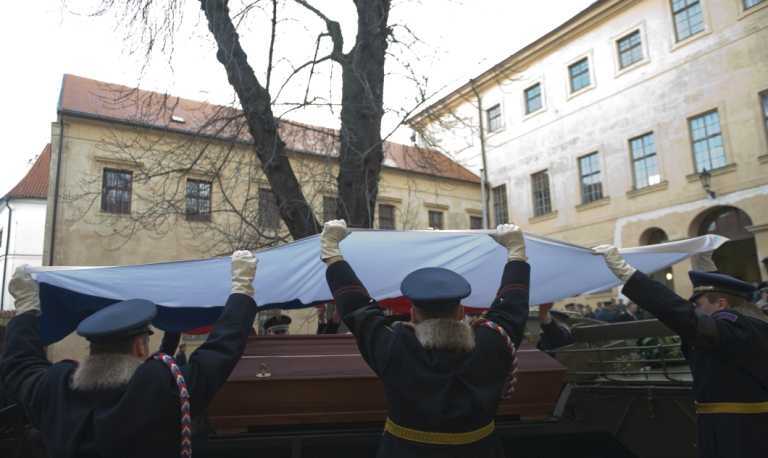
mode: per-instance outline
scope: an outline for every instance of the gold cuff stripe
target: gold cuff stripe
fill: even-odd
[[[757,414],[768,413],[768,401],[765,402],[744,403],[738,402],[725,402],[703,403],[696,403],[696,414]]]
[[[386,418],[385,431],[398,438],[420,443],[436,445],[462,445],[474,443],[490,435],[495,429],[495,422],[493,421],[479,429],[467,432],[461,433],[430,432],[417,430],[401,426],[393,422],[390,418]]]

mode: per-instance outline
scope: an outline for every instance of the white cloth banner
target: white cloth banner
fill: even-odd
[[[341,243],[342,252],[372,296],[379,300],[401,296],[400,283],[407,274],[422,267],[443,267],[461,274],[471,283],[472,293],[463,303],[468,306],[482,308],[490,306],[498,289],[507,251],[488,236],[491,231],[391,231],[357,230]],[[201,260],[115,267],[43,267],[30,269],[36,280],[83,294],[119,300],[143,298],[168,307],[215,307],[224,305],[230,290],[230,260],[226,257]],[[619,282],[606,267],[602,257],[593,255],[588,248],[526,234],[527,253],[531,267],[531,304],[541,304],[617,286]],[[332,299],[325,278],[325,266],[320,259],[319,236],[314,236],[283,246],[256,252],[259,262],[255,281],[256,301],[263,306],[293,302],[292,308]],[[728,239],[719,236],[708,235],[681,241],[621,250],[630,264],[647,273],[661,270],[694,254],[714,250]]]

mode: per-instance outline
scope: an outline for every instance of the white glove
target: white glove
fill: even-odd
[[[17,313],[22,314],[31,311],[35,311],[38,315],[40,311],[39,291],[37,282],[33,280],[31,276],[27,270],[29,266],[25,264],[17,267],[8,285],[10,295],[15,299],[15,306]]]
[[[518,226],[513,224],[503,224],[497,226],[496,233],[491,235],[497,242],[508,250],[508,261],[527,261],[525,250],[525,244],[522,232]]]
[[[339,245],[342,240],[348,236],[350,232],[344,220],[332,220],[325,223],[323,229],[321,236],[321,259],[326,262],[332,258],[341,258],[341,253]]]
[[[709,252],[700,253],[696,254],[691,257],[692,270],[700,272],[714,272],[718,270],[718,269],[712,258],[713,251],[707,251]]]
[[[593,248],[594,253],[603,256],[608,267],[616,277],[620,279],[625,284],[636,271],[636,269],[627,263],[625,259],[620,255],[617,248],[611,245],[601,245]]]
[[[254,293],[253,281],[255,277],[258,261],[252,252],[242,250],[233,252],[231,259],[232,285],[231,293],[241,293],[253,297]]]

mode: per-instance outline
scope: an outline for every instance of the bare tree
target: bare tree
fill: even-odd
[[[345,52],[341,25],[306,0],[256,0],[238,4],[238,11],[231,10],[228,0],[200,0],[199,4],[209,31],[216,44],[216,57],[225,70],[242,110],[245,131],[249,134],[263,174],[274,194],[281,217],[293,239],[319,232],[320,226],[289,159],[279,114],[274,113],[275,101],[289,80],[302,73],[307,81],[307,91],[304,99],[288,110],[298,109],[319,101],[309,96],[311,80],[321,65],[334,65],[341,68],[342,81],[337,179],[338,203],[337,216],[346,218],[353,227],[372,227],[383,154],[382,126],[385,67],[388,44],[394,40],[393,28],[388,24],[391,0],[359,0],[354,2],[357,18],[357,32],[353,46]],[[116,11],[134,40],[142,44],[147,57],[156,52],[172,53],[177,45],[175,35],[184,19],[185,3],[180,0],[170,0],[161,4],[148,0],[105,0],[97,14]],[[294,67],[282,85],[276,85],[274,79],[277,30],[281,22],[279,9],[290,5],[300,7],[311,15],[295,20],[322,21],[326,29],[315,38],[314,58]],[[242,45],[238,29],[256,9],[269,10],[269,39],[266,77],[262,80],[257,76]],[[330,39],[330,49],[326,52],[323,43]],[[319,102],[331,105],[334,101],[327,99]]]

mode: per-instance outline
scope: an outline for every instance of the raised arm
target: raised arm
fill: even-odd
[[[384,372],[389,358],[389,349],[393,335],[392,329],[387,325],[386,314],[371,297],[348,263],[343,259],[340,248],[340,243],[349,233],[344,220],[334,220],[325,223],[321,238],[321,258],[328,265],[326,276],[328,284],[342,318],[356,338],[361,355],[375,372],[380,375]]]
[[[47,392],[47,372],[51,364],[47,359],[40,337],[40,326],[39,321],[40,307],[37,284],[28,273],[26,265],[17,268],[9,284],[9,293],[14,297],[17,316],[10,321],[7,330],[5,351],[0,359],[0,382],[3,386],[8,397],[17,401],[23,406],[33,424],[39,424],[38,418],[41,411],[40,406],[45,405]]]
[[[196,415],[206,408],[216,393],[226,381],[242,355],[257,312],[256,304],[253,298],[254,292],[253,283],[258,261],[250,251],[236,251],[232,256],[232,290],[223,311],[205,342],[190,355],[188,363],[182,369],[190,391],[192,414]]]
[[[529,298],[530,268],[527,259],[523,234],[518,226],[511,224],[497,226],[497,232],[491,236],[501,245],[507,249],[507,262],[505,266],[497,296],[486,315],[488,319],[498,324],[504,328],[516,346],[519,346],[522,339],[529,312]]]
[[[627,263],[614,246],[602,245],[594,248],[595,253],[603,256],[609,269],[625,284],[622,293],[663,322],[683,339],[702,350],[712,350],[725,349],[745,343],[749,338],[749,331],[741,329],[744,321],[732,320],[732,313],[706,315],[695,311],[693,304],[675,293],[664,285],[653,280]]]

